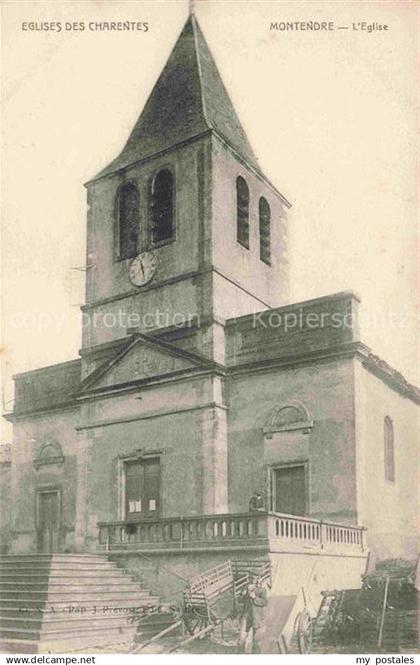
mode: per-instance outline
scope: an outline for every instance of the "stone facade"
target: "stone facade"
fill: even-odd
[[[10,518],[11,504],[10,500],[11,488],[11,446],[8,444],[0,446],[0,537],[1,553],[6,553],[10,541]]]

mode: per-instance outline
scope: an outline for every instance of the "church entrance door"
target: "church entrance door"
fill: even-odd
[[[274,508],[275,512],[284,513],[292,515],[305,515],[306,511],[306,494],[305,471],[305,465],[299,465],[287,466],[274,469],[274,480],[273,484],[274,494]]]
[[[60,495],[59,490],[49,490],[38,492],[38,551],[41,553],[49,553],[59,551],[60,542]]]
[[[159,457],[150,457],[137,461],[127,462],[125,466],[125,509],[126,519],[159,518],[161,506],[160,495],[161,474]]]

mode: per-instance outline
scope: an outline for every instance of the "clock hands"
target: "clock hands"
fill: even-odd
[[[155,256],[150,252],[144,252],[136,257],[131,264],[129,271],[129,275],[132,283],[137,286],[142,286],[146,284],[151,280],[156,269],[157,261]]]

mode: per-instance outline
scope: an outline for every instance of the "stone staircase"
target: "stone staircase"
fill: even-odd
[[[30,555],[0,556],[0,644],[2,653],[54,653],[80,650],[88,646],[102,647],[118,643],[133,642],[137,627],[130,618],[134,614],[159,605],[159,599],[142,588],[125,572],[103,555],[77,554],[36,554]]]

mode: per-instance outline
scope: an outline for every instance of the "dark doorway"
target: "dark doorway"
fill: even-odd
[[[156,517],[160,517],[160,461],[159,457],[154,457],[126,463],[125,474],[125,490],[126,518]]]
[[[275,512],[284,513],[294,515],[305,515],[306,511],[306,496],[305,465],[300,465],[288,466],[274,469],[273,487],[274,495],[273,507]]]
[[[38,551],[43,553],[58,552],[60,547],[60,497],[59,490],[39,491],[38,498]]]

